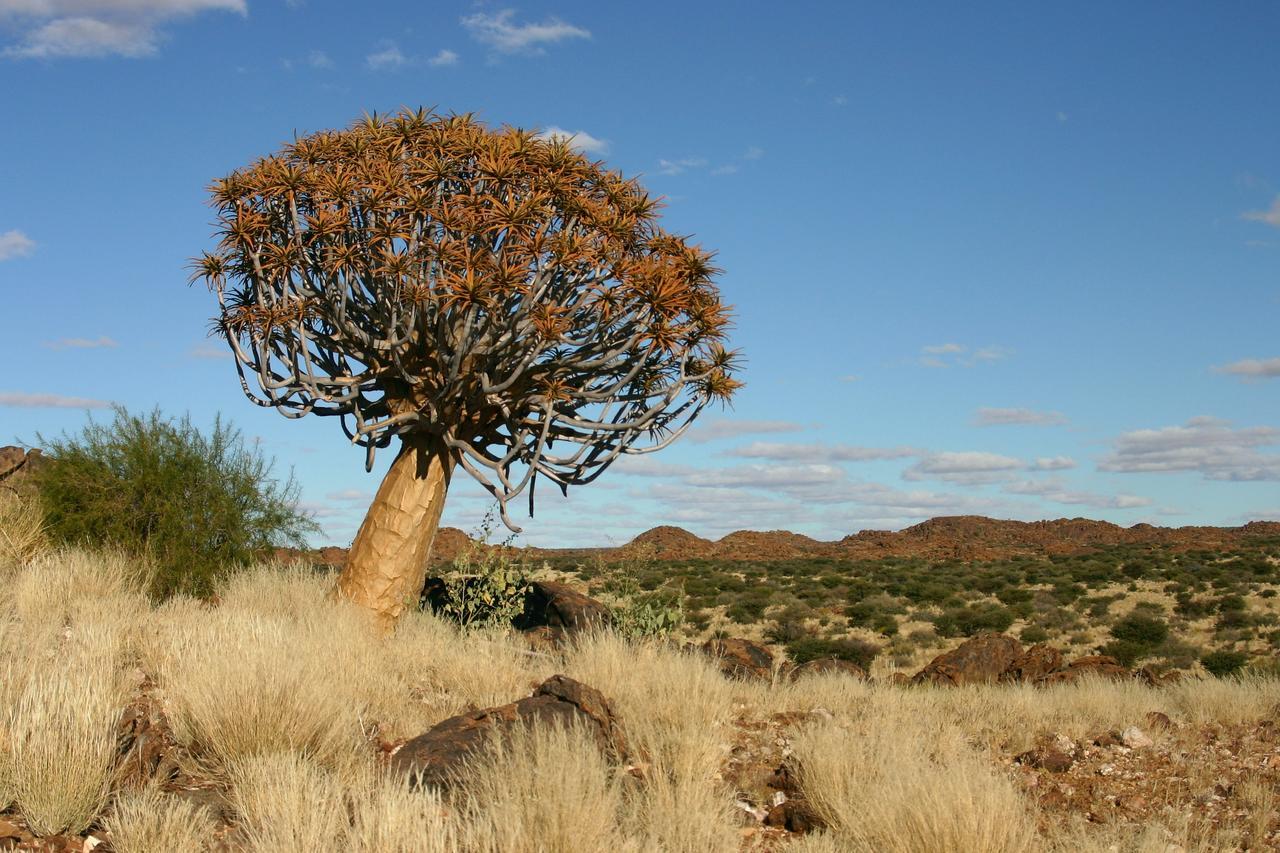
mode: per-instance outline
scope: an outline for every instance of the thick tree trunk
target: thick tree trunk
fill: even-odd
[[[402,441],[402,447],[381,485],[351,547],[345,567],[338,580],[336,594],[369,609],[384,630],[392,628],[408,604],[415,605],[424,582],[428,559],[444,504],[453,466],[442,443],[429,436],[410,436]]]

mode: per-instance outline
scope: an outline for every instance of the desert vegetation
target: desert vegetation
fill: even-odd
[[[952,688],[896,685],[883,657],[872,681],[833,671],[789,678],[781,667],[758,679],[727,678],[713,658],[669,632],[580,631],[556,645],[536,645],[509,627],[414,609],[390,635],[377,631],[360,608],[332,597],[333,571],[308,565],[255,564],[219,577],[209,597],[149,595],[146,567],[125,553],[45,546],[6,561],[0,640],[4,675],[0,709],[1,832],[69,849],[83,838],[106,839],[115,851],[352,849],[364,851],[713,850],[879,851],[1260,849],[1274,840],[1277,681],[1263,672],[1153,686],[1088,678],[1053,687],[995,683]],[[403,744],[452,716],[511,703],[556,673],[594,687],[613,705],[629,744],[625,758],[606,752],[580,725],[516,727],[464,760],[449,787],[413,786],[395,768]],[[1068,756],[1075,767],[1046,769],[1054,749]],[[486,570],[466,563],[459,574],[479,578]]]

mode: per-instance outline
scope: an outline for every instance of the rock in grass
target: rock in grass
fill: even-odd
[[[1023,655],[1022,645],[1015,638],[999,633],[988,633],[967,640],[954,650],[937,656],[911,679],[913,684],[929,684],[947,686],[996,682]]]
[[[392,755],[393,771],[407,776],[412,784],[446,788],[455,780],[465,761],[488,744],[495,733],[501,735],[523,726],[533,725],[570,726],[578,724],[591,733],[600,749],[614,761],[623,762],[629,750],[620,721],[611,704],[599,691],[563,675],[555,675],[545,681],[528,697],[515,702],[446,719],[423,734],[408,741]]]
[[[721,670],[726,676],[747,679],[768,680],[772,677],[773,657],[768,650],[759,644],[743,638],[710,639],[702,647],[703,651],[715,658]]]

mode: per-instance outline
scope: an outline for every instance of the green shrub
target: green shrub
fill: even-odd
[[[303,546],[305,534],[319,530],[312,520],[297,509],[298,487],[291,477],[282,485],[270,478],[272,466],[257,449],[247,449],[239,431],[216,417],[211,436],[203,435],[186,416],[176,421],[162,416],[158,409],[138,417],[117,406],[112,424],[88,423],[78,435],[40,440],[50,462],[36,476],[50,538],[65,543],[118,547],[148,559],[154,569],[151,591],[159,599],[178,592],[208,596],[216,580],[235,567],[269,554],[272,548],[285,545]]]
[[[1131,667],[1138,660],[1149,656],[1152,650],[1151,646],[1129,640],[1116,639],[1104,644],[1100,649],[1101,654],[1108,655],[1114,658],[1126,667]]]
[[[1043,627],[1032,625],[1024,628],[1020,633],[1020,639],[1023,643],[1030,644],[1034,644],[1044,642],[1048,640],[1050,635]]]
[[[879,651],[879,647],[864,641],[853,639],[826,639],[814,637],[805,637],[786,644],[787,651],[792,660],[798,664],[814,660],[832,658],[848,661],[867,669]]]
[[[523,613],[532,584],[527,566],[512,559],[509,546],[513,543],[514,533],[497,546],[488,543],[498,519],[496,509],[490,508],[477,530],[472,533],[468,547],[454,561],[450,570],[443,574],[441,587],[434,594],[434,607],[437,614],[456,622],[463,627],[476,627],[488,625],[508,626]]]
[[[1110,632],[1112,637],[1119,641],[1130,643],[1148,649],[1158,646],[1168,638],[1169,626],[1163,618],[1145,611],[1134,611],[1111,626]]]
[[[1226,650],[1217,650],[1204,655],[1201,659],[1202,666],[1215,677],[1223,677],[1228,676],[1240,670],[1248,660],[1248,656],[1245,652]]]

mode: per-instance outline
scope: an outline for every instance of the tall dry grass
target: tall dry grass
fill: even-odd
[[[216,829],[216,822],[207,809],[152,787],[121,792],[116,798],[110,812],[104,821],[104,826],[111,834],[112,847],[118,853],[174,853],[179,850],[195,853],[206,848]]]
[[[1028,803],[1008,779],[946,727],[940,715],[923,715],[908,719],[875,712],[856,725],[831,723],[817,724],[800,733],[794,745],[801,789],[828,825],[835,840],[846,850],[880,853],[1021,853],[1038,849],[1035,821]]]
[[[16,493],[0,486],[0,570],[11,569],[25,564],[48,549],[49,545],[46,530],[44,514],[37,499]]]
[[[794,851],[1012,851],[1205,850],[1267,844],[1277,808],[1275,792],[1259,781],[1240,790],[1247,818],[1215,834],[1189,819],[1144,827],[1079,825],[1037,835],[1033,802],[1011,784],[993,759],[1027,747],[1038,732],[1061,732],[1075,738],[1143,722],[1146,712],[1159,709],[1181,724],[1235,724],[1271,718],[1280,704],[1280,681],[1258,677],[1190,682],[1156,691],[1130,682],[1087,681],[1046,690],[1004,685],[955,689],[899,689],[826,674],[773,684],[727,681],[704,656],[656,641],[635,643],[607,633],[584,636],[559,653],[531,652],[521,639],[493,630],[463,631],[428,614],[409,614],[390,637],[374,632],[362,613],[329,598],[330,576],[264,565],[226,579],[214,604],[179,596],[156,606],[147,599],[145,570],[120,555],[62,551],[41,554],[16,569],[0,591],[0,800],[12,804],[42,832],[76,831],[104,814],[121,850],[195,849],[212,833],[209,813],[152,790],[113,790],[114,726],[140,669],[152,678],[192,769],[226,785],[243,844],[253,850],[339,849],[367,853],[594,850],[738,851],[743,843],[735,792],[722,777],[727,758],[752,726],[779,712],[815,712],[792,744],[803,788],[831,828],[790,844]],[[450,797],[410,789],[375,766],[371,737],[405,739],[460,711],[514,701],[556,671],[598,688],[618,710],[632,748],[634,768],[612,766],[579,731],[531,729],[502,741],[469,768],[469,780]]]

